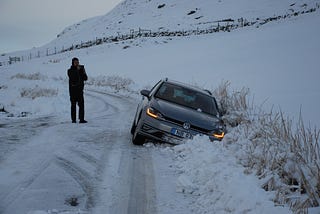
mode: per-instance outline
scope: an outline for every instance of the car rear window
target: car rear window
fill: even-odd
[[[200,92],[191,89],[176,85],[172,84],[165,82],[167,83],[163,83],[156,93],[154,97],[161,99],[180,105],[197,110],[197,111],[217,116],[217,109],[215,105],[214,101],[212,97]]]

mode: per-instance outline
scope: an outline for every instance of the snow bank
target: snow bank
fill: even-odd
[[[198,136],[182,145],[177,146],[172,149],[174,153],[176,162],[176,166],[180,173],[177,183],[177,191],[189,194],[195,195],[196,199],[194,203],[194,212],[197,213],[289,213],[288,207],[276,207],[272,200],[272,194],[266,192],[261,188],[259,180],[254,175],[245,174],[245,168],[239,164],[234,154],[224,146],[224,142],[210,142],[206,136],[202,137]]]

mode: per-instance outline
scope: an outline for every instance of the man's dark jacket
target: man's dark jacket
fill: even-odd
[[[80,66],[80,67],[79,71],[76,66],[71,66],[69,70],[68,68],[69,85],[69,89],[70,97],[71,100],[76,100],[81,99],[81,98],[83,95],[84,83],[88,78],[84,68],[84,66]]]

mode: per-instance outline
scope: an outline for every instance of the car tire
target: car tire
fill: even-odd
[[[135,132],[134,133],[132,137],[132,143],[135,145],[143,145],[145,141],[146,138],[142,135]]]
[[[131,129],[131,131],[130,131],[133,136],[136,128],[136,127],[135,123],[133,122]]]

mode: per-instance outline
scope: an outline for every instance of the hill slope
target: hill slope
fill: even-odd
[[[311,0],[298,0],[294,2],[290,0],[284,0],[280,1],[274,0],[255,0],[257,1],[243,0],[234,1],[228,0],[178,0],[174,1],[170,0],[125,0],[110,12],[106,15],[93,18],[86,20],[68,27],[59,34],[57,39],[52,42],[49,46],[63,47],[67,47],[98,38],[128,34],[132,31],[137,31],[138,29],[149,30],[153,32],[205,29],[211,28],[218,25],[218,21],[228,20],[235,21],[242,19],[250,22],[260,20],[271,17],[283,16],[309,10],[317,7],[319,1]]]

